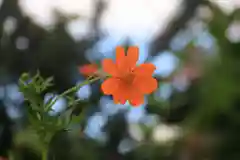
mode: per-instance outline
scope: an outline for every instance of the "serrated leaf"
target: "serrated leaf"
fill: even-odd
[[[49,77],[45,80],[45,84],[48,85],[52,84],[52,83],[54,79],[53,77]]]

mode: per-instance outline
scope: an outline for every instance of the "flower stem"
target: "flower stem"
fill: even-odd
[[[58,100],[63,97],[70,93],[75,92],[80,88],[84,86],[85,85],[95,82],[95,81],[100,79],[100,77],[95,77],[97,78],[89,79],[87,80],[82,83],[78,84],[78,85],[71,88],[67,90],[55,98],[47,107],[48,108],[49,108],[54,105],[57,101]]]
[[[46,149],[45,148],[42,152],[42,160],[48,160],[48,150]]]

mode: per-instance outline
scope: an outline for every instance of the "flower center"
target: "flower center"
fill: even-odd
[[[131,73],[129,74],[128,74],[123,77],[123,81],[128,84],[132,84],[135,76],[133,76],[135,75]]]

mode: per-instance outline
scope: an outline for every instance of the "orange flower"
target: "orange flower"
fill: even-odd
[[[98,66],[95,64],[88,64],[84,65],[80,67],[79,68],[79,72],[84,75],[87,76],[93,75],[97,73],[98,69]]]
[[[137,106],[144,103],[144,95],[151,93],[158,88],[157,80],[152,77],[153,72],[157,68],[153,64],[149,63],[145,63],[140,65],[136,65],[139,55],[139,51],[137,47],[129,47],[126,56],[125,53],[124,48],[120,47],[116,47],[116,63],[114,63],[112,59],[103,59],[102,64],[103,70],[111,76],[103,82],[101,87],[104,94],[109,95],[113,95],[114,102],[124,104],[128,100],[132,106]]]

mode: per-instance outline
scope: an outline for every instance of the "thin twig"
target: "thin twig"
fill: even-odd
[[[95,78],[87,80],[82,83],[78,84],[78,85],[71,88],[67,90],[55,98],[46,108],[50,108],[61,98],[67,95],[68,94],[73,93],[71,92],[75,92],[83,86],[91,83],[95,82],[95,81],[100,79],[100,77],[95,77]]]

